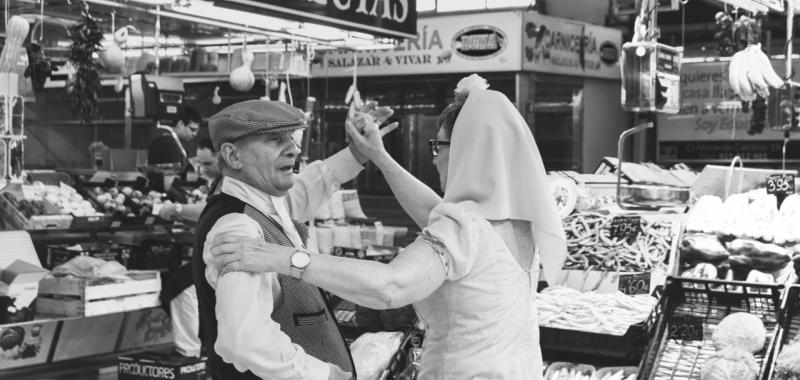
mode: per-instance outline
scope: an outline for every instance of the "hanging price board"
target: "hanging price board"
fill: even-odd
[[[771,175],[767,177],[767,194],[784,195],[795,194],[795,179],[794,175],[790,174],[777,174],[775,175]]]
[[[624,273],[619,276],[618,290],[627,295],[631,295],[650,294],[650,283],[651,273],[630,273],[626,274]]]
[[[668,338],[671,339],[685,340],[702,341],[704,336],[703,333],[703,319],[699,317],[689,316],[675,316],[672,320],[669,326]]]
[[[634,240],[641,232],[641,216],[617,216],[612,219],[611,228],[610,226],[611,239],[626,240]]]

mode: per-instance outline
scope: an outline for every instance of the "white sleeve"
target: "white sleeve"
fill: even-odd
[[[250,218],[242,214],[228,214],[219,219],[207,235],[202,254],[207,267],[205,275],[209,283],[216,290],[216,300],[215,311],[217,319],[218,335],[214,347],[215,352],[226,362],[231,364],[241,372],[250,371],[263,379],[290,380],[328,380],[331,369],[328,364],[305,353],[301,347],[292,343],[290,339],[270,317],[272,313],[276,296],[280,296],[280,288],[276,273],[255,274],[234,272],[219,276],[220,269],[213,260],[210,250],[215,237],[225,233],[234,233],[250,238],[263,238],[260,226]]]
[[[291,218],[299,222],[305,222],[311,220],[324,202],[328,200],[331,196],[342,184],[355,178],[363,168],[354,157],[349,148],[345,148],[324,161],[316,161],[312,163],[296,176],[294,180],[294,185],[287,193],[286,198],[288,202]]]

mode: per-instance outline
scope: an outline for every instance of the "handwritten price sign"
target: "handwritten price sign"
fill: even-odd
[[[771,175],[767,177],[767,194],[784,195],[795,194],[795,179],[794,175],[788,174],[777,174],[775,175]]]
[[[619,279],[618,290],[627,295],[650,294],[650,273],[633,273],[631,274],[620,274]]]
[[[675,316],[672,320],[669,326],[669,333],[668,338],[682,340],[703,341],[703,321],[701,317],[687,316]]]
[[[611,239],[626,240],[631,241],[637,238],[642,231],[641,224],[641,216],[617,216],[612,219],[611,229],[610,229]]]

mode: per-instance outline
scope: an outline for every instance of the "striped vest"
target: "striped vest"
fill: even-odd
[[[270,317],[281,326],[281,330],[296,344],[302,347],[306,353],[325,362],[335,364],[345,371],[355,373],[354,367],[348,346],[344,340],[332,313],[318,288],[312,285],[284,275],[277,275],[283,294],[282,303],[276,307]],[[220,217],[232,213],[243,213],[258,223],[262,229],[266,242],[288,246],[293,245],[277,222],[241,200],[223,193],[210,198],[202,214],[197,227],[197,237],[192,264],[198,299],[200,319],[200,337],[209,360],[208,364],[210,376],[216,380],[259,379],[250,372],[242,373],[237,371],[233,365],[226,363],[212,350],[217,337],[217,322],[215,312],[216,299],[214,290],[205,279],[206,266],[202,257],[203,248],[208,232]]]

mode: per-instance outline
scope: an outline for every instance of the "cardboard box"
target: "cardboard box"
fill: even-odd
[[[11,297],[16,299],[15,304],[18,308],[31,306],[38,293],[39,285],[40,280],[50,272],[38,266],[21,260],[16,260],[11,264],[0,272],[0,295]]]
[[[175,380],[200,380],[205,378],[206,370],[206,358],[202,357],[196,358],[190,358],[153,352],[143,352],[132,355],[120,356],[118,359],[118,380],[172,379]]]

